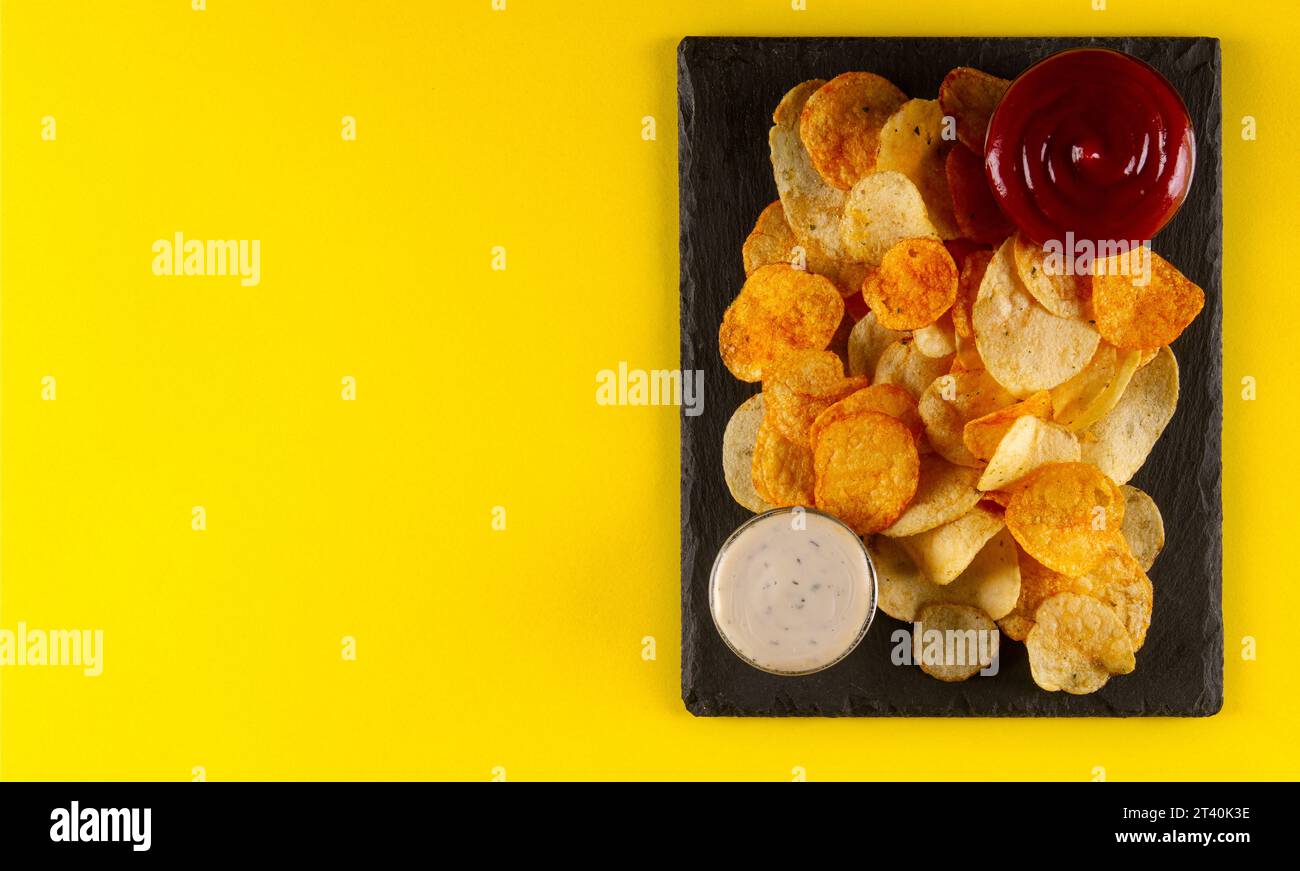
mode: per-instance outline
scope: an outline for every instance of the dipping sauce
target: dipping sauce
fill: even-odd
[[[725,542],[714,563],[710,584],[710,605],[714,621],[724,640],[738,656],[761,670],[784,675],[807,674],[833,665],[854,649],[870,625],[876,609],[876,575],[861,539],[838,519],[811,509],[783,508],[760,515],[740,526]]]
[[[1128,55],[1108,49],[1084,48],[1057,53],[1030,67],[1011,84],[991,118],[985,145],[985,164],[989,182],[1002,209],[1024,234],[1040,245],[1072,234],[1078,240],[1127,242],[1149,240],[1170,220],[1188,194],[1195,161],[1195,138],[1187,111],[1177,91],[1152,67]]]

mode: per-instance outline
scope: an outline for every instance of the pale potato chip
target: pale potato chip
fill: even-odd
[[[894,522],[912,499],[918,484],[919,461],[914,438],[910,430],[896,418],[875,411],[866,411],[845,419],[835,421],[819,431],[813,451],[816,507],[838,517],[860,535],[875,533]]]
[[[921,396],[918,408],[925,425],[927,438],[933,449],[950,462],[979,469],[984,463],[971,454],[964,441],[964,430],[967,422],[1013,404],[1016,400],[983,370],[974,370],[945,375],[934,379]]]
[[[952,116],[956,122],[958,140],[976,154],[984,154],[987,128],[992,115],[1006,90],[1011,85],[1010,81],[996,77],[977,69],[969,67],[959,67],[949,72],[939,87],[939,100],[944,114]]]
[[[1204,306],[1204,292],[1159,255],[1149,251],[1150,264],[1143,263],[1146,249],[1135,249],[1131,254],[1114,256],[1095,262],[1092,280],[1092,294],[1098,329],[1108,342],[1122,349],[1154,349],[1172,343],[1195,318]]]
[[[1012,240],[1008,239],[997,251],[986,270],[971,314],[978,350],[990,374],[1012,394],[1022,398],[1040,390],[1048,390],[1068,380],[1084,368],[1092,358],[1100,338],[1096,329],[1084,320],[1057,317],[1036,303],[1020,281],[1015,266]]]
[[[995,620],[1009,613],[1019,600],[1020,573],[1014,541],[1005,529],[990,539],[958,578],[946,585],[935,584],[924,577],[898,542],[882,536],[871,537],[866,543],[878,576],[878,605],[890,617],[910,622],[914,620],[922,607],[934,603],[960,604],[978,608]]]
[[[876,372],[877,364],[886,348],[896,341],[909,338],[909,333],[905,331],[891,330],[880,326],[873,312],[869,312],[854,325],[848,341],[848,371],[850,375],[861,375],[872,376]]]
[[[1051,463],[1080,461],[1081,451],[1077,436],[1058,424],[1045,421],[1035,416],[1028,416],[1017,419],[998,444],[976,486],[983,491],[1003,491],[1014,486],[1038,468]]]
[[[842,248],[846,256],[874,268],[880,264],[886,252],[901,240],[911,238],[939,238],[930,221],[924,199],[911,180],[898,171],[869,173],[853,186],[844,205],[840,226]]]
[[[980,491],[975,487],[979,474],[978,470],[953,464],[936,455],[931,454],[921,458],[918,487],[911,502],[901,516],[891,525],[882,531],[883,536],[904,537],[921,533],[962,517],[973,509],[981,497]]]
[[[797,244],[791,250],[790,263],[798,268],[805,268],[808,272],[825,277],[832,282],[843,297],[848,297],[860,294],[863,283],[871,268],[864,264],[836,258],[825,252],[811,240],[804,240],[803,244]]]
[[[1026,289],[1048,312],[1062,318],[1086,320],[1090,318],[1089,298],[1091,291],[1091,275],[1071,275],[1063,256],[1051,257],[1049,252],[1020,233],[1013,237],[1013,254],[1018,276]]]
[[[1141,467],[1176,410],[1179,387],[1178,365],[1173,354],[1168,347],[1162,349],[1153,361],[1133,374],[1127,388],[1113,409],[1088,430],[1096,441],[1084,441],[1082,448],[1082,461],[1095,465],[1116,483],[1127,483]]]
[[[738,407],[730,418],[724,431],[722,451],[724,478],[733,497],[741,506],[754,513],[762,513],[774,507],[760,496],[754,486],[752,473],[754,452],[759,430],[763,420],[764,410],[763,395],[759,393],[752,396]]]
[[[897,171],[908,177],[915,185],[924,199],[931,222],[942,239],[960,238],[961,232],[956,222],[946,172],[946,156],[952,144],[942,138],[944,113],[937,100],[912,99],[903,104],[888,120],[880,133],[876,169],[880,171]]]
[[[963,430],[963,441],[972,455],[981,460],[987,461],[992,457],[1002,439],[1019,418],[1027,416],[1050,419],[1052,407],[1050,394],[1046,391],[1040,391],[1021,401],[967,422]]]
[[[948,373],[953,358],[929,358],[916,349],[914,341],[909,336],[893,342],[881,353],[875,369],[873,383],[894,384],[906,390],[912,395],[919,398],[936,379]]]
[[[989,667],[998,655],[999,634],[993,621],[979,609],[964,605],[946,604],[929,604],[922,608],[917,617],[913,638],[913,659],[926,674],[946,682],[960,682]]]
[[[725,365],[740,380],[750,382],[761,380],[764,369],[792,351],[803,349],[824,350],[840,325],[844,314],[844,301],[830,280],[783,265],[777,264],[760,268],[748,277],[740,293],[725,312],[719,331],[719,349]]]
[[[1125,484],[1120,488],[1125,498],[1125,510],[1122,532],[1132,555],[1144,571],[1149,571],[1164,546],[1165,534],[1162,517],[1157,504],[1147,493],[1135,487]],[[924,483],[924,468],[921,476]]]
[[[1094,569],[1081,579],[1087,588],[1088,594],[1110,607],[1120,619],[1129,635],[1135,652],[1143,646],[1151,618],[1153,602],[1153,586],[1137,561],[1122,545],[1111,550]]]
[[[939,585],[946,585],[959,576],[984,546],[1004,525],[1002,517],[996,512],[978,506],[961,517],[940,526],[912,536],[897,539],[927,579]]]
[[[814,486],[815,482],[812,452],[807,446],[787,439],[765,420],[759,429],[755,444],[752,471],[752,482],[758,495],[765,501],[776,507],[798,506],[811,507],[814,502]]]
[[[936,358],[950,358],[957,352],[956,340],[950,311],[945,313],[935,322],[915,330],[913,336],[917,350],[929,357]]]
[[[760,214],[753,229],[742,246],[742,257],[745,272],[747,276],[763,266],[789,262],[791,250],[796,245],[796,240],[786,221],[781,202],[777,200],[766,207]]]
[[[1035,622],[1034,617],[1039,607],[1046,599],[1063,592],[1086,594],[1088,590],[1087,585],[1081,580],[1052,571],[1022,551],[1018,551],[1018,565],[1020,581],[1018,598],[1012,609],[998,621],[1000,630],[1010,638],[1017,641],[1024,641]]]
[[[863,283],[862,295],[881,324],[892,329],[915,329],[931,324],[952,306],[956,296],[958,273],[955,263],[942,242],[935,239],[918,238],[901,240],[886,253],[879,268],[869,274]]]
[[[1110,412],[1118,402],[1137,368],[1140,361],[1141,352],[1131,350],[1122,352],[1105,342],[1101,342],[1088,365],[1075,376],[1051,390],[1053,406],[1053,419],[1075,432],[1088,428]]]
[[[887,120],[906,100],[906,95],[882,76],[866,72],[848,72],[835,77],[812,94],[804,105],[800,121],[800,135],[815,167],[827,184],[847,191],[860,179],[875,168],[880,130]]]
[[[1037,686],[1049,691],[1063,691],[1073,694],[1087,694],[1101,689],[1112,675],[1132,673],[1136,665],[1132,641],[1122,622],[1108,606],[1089,596],[1072,593],[1061,593],[1047,599],[1037,610],[1035,624],[1026,638],[1032,676]]]
[[[839,259],[843,254],[839,237],[839,222],[846,196],[845,192],[826,183],[814,167],[801,139],[799,131],[799,117],[807,100],[820,86],[821,82],[805,82],[788,92],[774,115],[775,124],[769,132],[771,159],[777,189],[789,227],[800,241],[808,240],[829,257]]]

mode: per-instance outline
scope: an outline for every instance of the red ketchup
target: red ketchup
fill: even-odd
[[[1170,220],[1184,201],[1191,183],[1195,158],[1194,134],[1185,105],[1173,87],[1152,67],[1126,54],[1108,49],[1084,48],[1059,52],[1030,67],[1012,83],[991,118],[985,145],[985,164],[989,182],[1003,211],[1025,235],[1038,244],[1066,239],[1117,242],[1149,240]]]

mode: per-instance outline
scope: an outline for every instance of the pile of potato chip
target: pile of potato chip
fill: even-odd
[[[1060,275],[1044,268],[1044,250],[1015,233],[989,191],[981,154],[987,123],[1008,82],[966,67],[945,77],[937,100],[909,99],[886,79],[865,72],[800,83],[775,110],[769,141],[779,199],[763,210],[742,249],[746,280],[718,332],[721,357],[735,377],[763,388],[735,411],[724,436],[724,475],[737,502],[754,512],[795,505],[819,508],[840,518],[865,538],[879,575],[879,606],[892,617],[940,629],[990,628],[1027,645],[1034,681],[1043,689],[1090,694],[1114,675],[1131,672],[1151,619],[1152,585],[1146,574],[1165,542],[1160,511],[1147,494],[1125,484],[1140,468],[1176,410],[1179,368],[1169,346],[1204,305],[1203,291],[1155,254],[1147,286],[1113,267],[1090,275]],[[981,666],[922,665],[942,680],[965,680]]]

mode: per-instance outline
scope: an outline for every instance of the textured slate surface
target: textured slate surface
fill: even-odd
[[[678,46],[681,295],[681,367],[705,371],[705,413],[682,419],[682,695],[688,709],[696,715],[949,716],[1072,716],[1211,715],[1222,706],[1221,531],[1221,158],[1220,57],[1218,40],[1201,38],[686,38]],[[1153,495],[1165,518],[1168,544],[1150,574],[1156,591],[1152,625],[1133,674],[1112,679],[1101,692],[1085,697],[1043,692],[1033,685],[1023,644],[1004,642],[1000,675],[944,685],[913,668],[890,665],[890,634],[905,624],[880,614],[864,642],[843,662],[819,674],[793,678],[767,675],[745,665],[720,641],[708,612],[707,585],[712,560],[725,537],[749,515],[729,498],[720,463],[722,432],[732,410],[758,388],[731,378],[718,357],[716,338],[723,311],[744,282],[740,247],[761,208],[776,198],[766,142],[771,112],[785,91],[800,81],[857,69],[875,72],[892,80],[910,96],[933,98],[946,71],[961,64],[1009,78],[1053,51],[1083,44],[1120,49],[1150,62],[1178,88],[1189,108],[1198,137],[1194,187],[1186,204],[1153,246],[1206,291],[1206,309],[1173,347],[1182,368],[1179,409],[1145,467],[1132,482]]]

